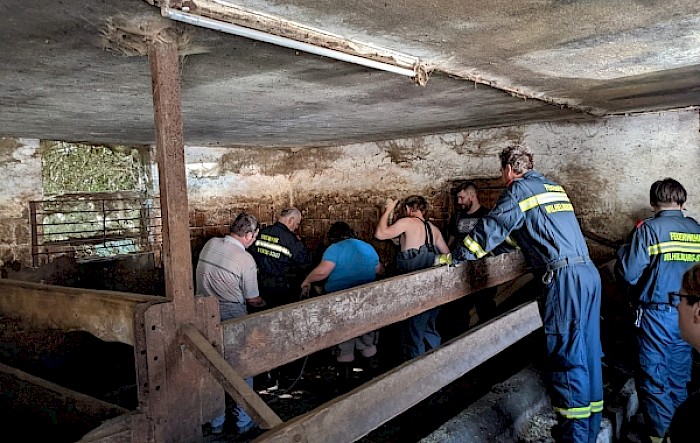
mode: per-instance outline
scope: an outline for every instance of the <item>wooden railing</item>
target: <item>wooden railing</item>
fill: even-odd
[[[43,329],[56,329],[66,331],[86,331],[103,340],[134,344],[134,313],[138,304],[164,302],[165,298],[159,297],[117,292],[64,287],[4,279],[0,279],[0,314],[20,321],[28,326]]]
[[[528,273],[522,254],[515,252],[474,262],[467,262],[457,267],[439,267],[394,277],[346,290],[306,300],[222,323],[225,359],[244,377],[255,375],[368,332],[410,317],[424,311],[486,288],[496,286]]]

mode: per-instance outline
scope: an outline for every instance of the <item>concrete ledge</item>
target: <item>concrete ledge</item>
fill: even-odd
[[[483,397],[422,440],[421,443],[444,443],[479,442],[488,443],[517,441],[519,433],[524,429],[535,414],[549,405],[549,400],[541,374],[534,368],[528,367],[502,383],[493,386],[491,392]]]
[[[425,438],[420,443],[504,443],[520,441],[554,442],[549,432],[555,421],[546,389],[546,383],[540,371],[533,367],[528,367],[501,383],[493,386],[490,392]],[[604,418],[596,443],[612,443],[614,431],[610,420]],[[530,429],[534,426],[537,430],[535,436]]]

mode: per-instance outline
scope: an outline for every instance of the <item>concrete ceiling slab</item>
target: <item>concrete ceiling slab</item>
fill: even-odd
[[[601,1],[408,0],[388,2],[361,0],[234,1],[237,5],[416,56],[435,70],[425,87],[415,85],[407,78],[162,19],[158,8],[140,0],[70,0],[50,2],[35,0],[0,0],[4,26],[0,27],[0,131],[3,135],[104,143],[151,144],[154,137],[148,58],[136,55],[145,46],[138,29],[171,26],[169,37],[180,42],[182,53],[182,96],[186,143],[207,146],[321,146],[555,120],[587,120],[606,113],[667,109],[700,104],[700,30],[700,2],[639,0]],[[131,57],[115,49],[117,39],[135,45]]]

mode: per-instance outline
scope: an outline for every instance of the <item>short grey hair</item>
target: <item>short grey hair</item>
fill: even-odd
[[[245,212],[241,212],[236,218],[230,227],[230,232],[241,237],[248,233],[257,231],[259,227],[259,223],[257,219],[254,215]]]
[[[297,217],[301,218],[301,214],[300,210],[294,207],[290,207],[283,209],[280,214],[280,218],[284,218],[284,219],[292,217]]]
[[[533,169],[533,155],[530,149],[523,145],[513,145],[505,148],[499,155],[502,169],[506,169],[506,166],[510,165],[516,174],[522,174],[532,169]]]

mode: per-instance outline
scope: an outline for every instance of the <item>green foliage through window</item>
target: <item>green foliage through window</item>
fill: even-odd
[[[42,152],[42,168],[43,188],[45,196],[58,195],[69,193],[86,193],[128,191],[142,191],[146,188],[144,167],[139,149],[122,146],[111,147],[61,142],[44,142]]]
[[[51,256],[70,253],[83,261],[152,250],[159,228],[155,223],[159,215],[154,205],[158,199],[151,196],[148,187],[149,182],[142,154],[138,148],[123,146],[95,146],[84,144],[55,141],[42,142],[41,156],[44,201],[31,202],[34,249],[49,260]]]

